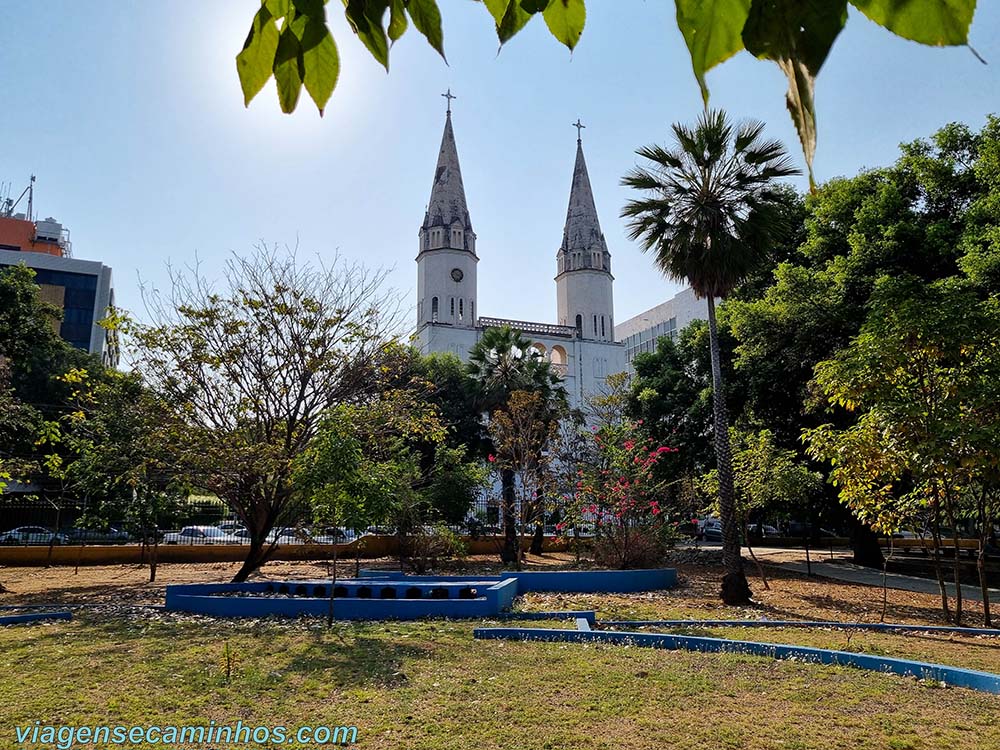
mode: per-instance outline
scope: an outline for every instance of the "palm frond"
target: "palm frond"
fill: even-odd
[[[688,282],[700,296],[724,297],[762,261],[780,224],[782,194],[773,189],[773,180],[799,173],[780,141],[763,139],[764,123],[752,120],[734,124],[722,110],[705,111],[693,127],[678,122],[672,126],[675,148],[652,144],[639,148],[636,154],[647,163],[635,166],[622,179],[621,183],[646,195],[627,202],[620,213],[627,221],[627,235],[647,252],[652,252],[661,271],[672,278]]]

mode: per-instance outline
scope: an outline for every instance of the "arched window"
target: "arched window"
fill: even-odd
[[[450,315],[453,319],[455,315],[455,301],[454,297],[450,297]]]
[[[459,301],[459,320],[461,320],[464,316],[464,300],[460,298]]]
[[[596,337],[598,330],[597,317],[596,313],[593,317],[593,332]]]
[[[582,337],[582,315],[577,314],[575,319],[575,323],[577,331],[577,335]]]
[[[439,300],[436,296],[432,298],[431,307],[431,315],[432,321],[436,322],[438,318],[439,306]]]

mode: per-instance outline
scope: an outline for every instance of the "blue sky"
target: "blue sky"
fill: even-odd
[[[498,55],[492,21],[482,5],[468,0],[439,0],[445,20],[446,65],[412,29],[392,50],[392,71],[388,76],[352,36],[335,1],[329,4],[342,59],[341,81],[322,120],[306,99],[293,116],[281,115],[271,85],[245,110],[233,63],[258,3],[254,0],[123,2],[119,0],[0,0],[0,67],[5,73],[0,124],[0,178],[19,194],[31,173],[37,174],[36,205],[41,217],[52,215],[71,228],[76,257],[101,260],[114,268],[118,302],[141,315],[140,278],[152,287],[165,284],[167,263],[179,266],[199,258],[207,275],[216,275],[229,252],[245,252],[258,242],[298,245],[302,257],[341,255],[391,269],[390,282],[412,305],[418,230],[428,196],[446,108],[440,92],[452,88],[455,130],[479,253],[479,308],[484,314],[541,321],[555,320],[555,253],[561,238],[574,157],[577,116],[585,122],[584,145],[599,211],[615,268],[616,319],[621,321],[662,301],[680,288],[655,273],[649,258],[628,241],[617,212],[630,195],[618,183],[641,144],[667,140],[670,122],[694,120],[702,106],[669,0],[588,0],[588,27],[572,56],[537,18]],[[972,43],[991,64],[981,65],[966,49],[933,49],[900,40],[853,11],[818,80],[819,148],[814,169],[819,180],[893,162],[899,143],[928,135],[948,121],[964,121],[978,129],[988,113],[1000,111],[1000,3],[982,1],[973,25]],[[709,74],[712,102],[736,116],[762,118],[801,163],[797,140],[784,106],[785,82],[775,67],[742,53]]]

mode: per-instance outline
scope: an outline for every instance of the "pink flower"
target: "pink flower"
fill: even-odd
[[[492,454],[489,454],[488,459],[489,463],[494,463],[496,460],[496,456]]]
[[[633,450],[633,449],[635,445],[633,441],[629,440],[627,440],[624,444],[624,448],[629,451]]]

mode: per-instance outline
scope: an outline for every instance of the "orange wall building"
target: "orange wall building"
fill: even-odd
[[[27,252],[35,252],[62,257],[66,254],[64,250],[64,244],[59,238],[39,237],[34,222],[16,217],[0,217],[0,249]],[[49,218],[46,222],[53,222]]]

